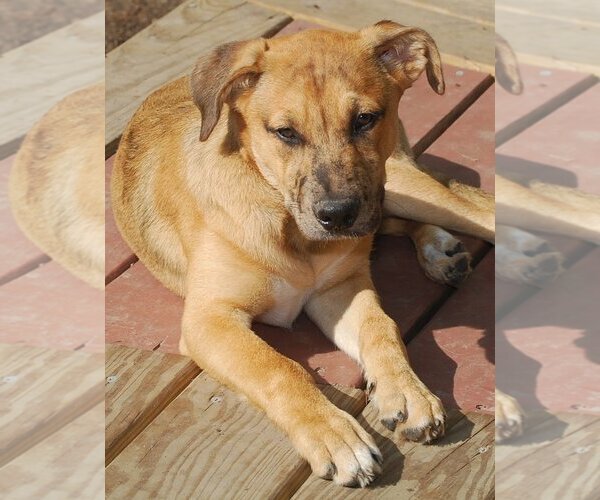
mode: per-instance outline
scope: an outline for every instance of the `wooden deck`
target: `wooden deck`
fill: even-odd
[[[377,238],[371,268],[386,311],[399,323],[416,370],[451,410],[447,437],[430,447],[400,441],[379,423],[371,405],[366,404],[361,371],[355,363],[331,344],[303,314],[289,331],[256,323],[255,332],[278,350],[304,365],[336,404],[353,415],[372,433],[385,456],[385,473],[370,489],[352,491],[315,478],[282,434],[263,415],[177,353],[183,302],[156,281],[121,240],[109,210],[106,211],[107,273],[106,304],[107,382],[106,486],[108,498],[182,497],[187,498],[333,498],[350,496],[439,497],[455,492],[459,497],[486,498],[493,494],[493,395],[494,381],[493,296],[494,265],[490,245],[471,238],[463,238],[475,259],[474,275],[458,290],[432,283],[421,272],[409,239],[386,237]],[[353,29],[372,21],[346,12],[344,16],[330,4],[322,4],[322,12],[290,2],[259,2],[202,4],[187,1],[107,55],[107,173],[111,168],[118,137],[134,109],[151,89],[186,72],[199,50],[228,40],[256,36],[278,36],[314,27]],[[411,143],[422,163],[493,192],[494,151],[494,87],[491,72],[493,46],[482,43],[474,54],[445,58],[446,96],[436,96],[423,78],[405,95],[399,110]],[[430,29],[440,31],[442,53],[455,50],[439,24],[449,16],[428,9]],[[156,51],[179,56],[162,64],[155,59]],[[389,11],[369,13],[373,21],[394,16]],[[195,42],[181,45],[182,31]],[[473,27],[479,20],[463,19],[459,21]],[[481,21],[486,31],[490,23]],[[411,293],[401,293],[408,285]],[[123,71],[135,65],[136,71]]]
[[[385,474],[368,490],[350,490],[316,479],[279,431],[265,417],[176,352],[182,303],[152,277],[121,240],[107,208],[106,374],[104,378],[103,295],[74,279],[31,244],[13,222],[7,202],[6,184],[10,167],[23,134],[56,100],[102,76],[96,63],[102,56],[101,14],[95,14],[10,51],[0,59],[0,73],[22,77],[1,82],[0,93],[10,105],[0,119],[0,244],[0,398],[12,404],[0,417],[0,490],[9,498],[41,498],[50,492],[59,498],[101,498],[103,449],[100,436],[106,418],[106,486],[108,498],[335,498],[348,496],[406,498],[522,498],[535,492],[561,498],[592,498],[598,490],[597,324],[594,313],[600,265],[597,247],[560,237],[547,238],[564,253],[569,272],[542,291],[494,281],[493,253],[484,242],[463,238],[475,257],[474,275],[457,290],[433,284],[422,275],[409,240],[389,237],[378,238],[373,256],[373,273],[387,312],[399,323],[416,371],[451,410],[447,436],[433,447],[401,442],[380,425],[364,396],[360,369],[324,338],[304,315],[291,332],[256,324],[257,333],[283,353],[299,361],[312,373],[330,399],[354,416],[374,436],[385,456]],[[515,39],[526,87],[523,96],[511,96],[493,86],[493,9],[488,2],[443,0],[382,0],[358,11],[355,2],[300,2],[288,0],[189,0],[107,55],[107,174],[123,125],[148,92],[187,70],[200,51],[229,40],[301,30],[315,24],[348,30],[385,18],[422,25],[438,40],[445,64],[447,94],[439,98],[421,80],[404,98],[399,111],[420,162],[492,191],[495,141],[498,167],[600,192],[597,175],[598,141],[582,130],[583,117],[599,107],[598,64],[572,49],[583,44],[560,46],[559,37],[540,36],[539,18],[524,11],[516,0],[502,0],[496,19],[502,33],[516,26],[530,34]],[[518,395],[527,412],[527,434],[520,440],[493,449],[494,336],[497,331],[498,383]],[[543,6],[545,18],[580,41],[573,27],[593,28],[600,22],[591,9],[560,14],[560,2],[529,1]],[[567,152],[549,146],[564,143],[564,132],[574,147]],[[34,98],[41,87],[46,90],[44,99]],[[494,292],[498,325],[493,323]],[[156,54],[164,54],[165,64],[157,62]]]

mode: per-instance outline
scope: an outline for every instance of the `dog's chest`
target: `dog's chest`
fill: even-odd
[[[289,328],[300,313],[313,293],[336,278],[339,273],[345,266],[349,251],[328,256],[322,257],[314,260],[311,267],[313,272],[310,279],[305,275],[301,285],[280,277],[273,277],[271,295],[273,300],[271,308],[257,318],[267,324]],[[299,269],[299,273],[304,272]]]
[[[281,278],[274,278],[272,286],[272,296],[273,302],[270,309],[258,317],[259,320],[267,324],[289,328],[300,313],[311,293],[311,288],[299,288],[294,286],[286,280]]]

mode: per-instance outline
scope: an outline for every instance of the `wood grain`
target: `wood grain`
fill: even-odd
[[[107,345],[106,358],[105,416],[106,420],[105,442],[106,446],[106,463],[109,464],[194,378],[200,372],[200,368],[190,359],[182,356],[157,353],[113,345]]]
[[[567,499],[596,498],[600,489],[600,477],[598,473],[600,466],[600,454],[597,449],[600,429],[600,417],[596,415],[560,414],[553,419],[547,420],[546,425],[533,429],[529,428],[520,440],[509,445],[498,447],[503,453],[496,458],[500,469],[497,475],[497,499],[525,498],[556,498]],[[554,426],[567,423],[566,429],[561,429],[562,436],[548,440],[549,422]]]
[[[69,423],[103,400],[104,358],[103,354],[90,354],[82,352],[56,351],[46,349],[3,344],[0,347],[0,400],[10,401],[10,405],[4,405],[0,414],[0,466],[5,464]]]
[[[100,500],[104,498],[104,458],[103,443],[104,405],[100,403],[3,467],[0,476],[0,489],[4,498],[13,500],[41,498],[50,499],[73,499]]]
[[[284,435],[272,425],[265,415],[202,372],[109,466],[106,471],[107,499],[132,498],[274,498],[287,497],[311,474],[308,465],[300,458]],[[353,414],[358,414],[364,405],[364,396],[361,390],[327,386],[323,392],[338,405]]]
[[[384,474],[367,488],[350,490],[313,476],[306,481],[293,497],[294,499],[381,498],[485,498],[493,491],[493,441],[494,437],[493,416],[473,413],[463,414],[455,410],[449,413],[446,436],[435,444],[426,446],[400,440],[381,425],[377,413],[370,404],[357,419],[374,437],[384,457]],[[463,497],[454,495],[466,487],[469,493]]]
[[[130,118],[149,93],[171,80],[190,72],[194,63],[200,54],[220,44],[234,40],[240,40],[272,35],[292,20],[287,16],[236,0],[212,1],[188,0],[172,11],[109,53],[106,59],[106,132],[107,156],[116,148],[116,142]]]
[[[493,25],[495,13],[495,2],[487,0],[482,1],[480,0],[396,0],[397,2],[411,6],[416,6],[423,9],[434,10],[452,17],[460,17],[471,20],[476,23]]]
[[[549,62],[552,68],[552,61],[562,61],[570,63],[573,69],[579,68],[584,71],[598,73],[600,69],[600,54],[597,48],[600,44],[600,30],[596,27],[575,24],[564,20],[559,17],[541,19],[523,12],[498,8],[496,12],[496,28],[507,40],[518,55],[521,62],[526,62],[520,57],[521,53],[535,56]]]
[[[413,1],[411,5],[393,0],[380,0],[366,4],[357,0],[342,2],[316,2],[312,0],[249,0],[254,4],[273,9],[296,18],[325,25],[331,28],[346,30],[352,30],[361,28],[384,19],[394,20],[402,24],[421,27],[429,32],[436,41],[445,63],[492,73],[494,72],[494,32],[492,26],[461,17],[449,15],[441,11],[423,8]]]
[[[0,56],[0,100],[2,104],[2,113],[0,117],[0,151],[3,158],[16,150],[15,141],[24,136],[34,123],[59,100],[74,91],[102,80],[104,76],[104,12],[100,12],[85,19],[78,21]]]

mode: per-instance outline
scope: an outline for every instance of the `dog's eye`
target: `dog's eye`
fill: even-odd
[[[374,113],[362,113],[357,115],[354,121],[353,126],[353,132],[356,134],[369,130],[373,127],[378,117],[378,115]]]
[[[286,143],[295,145],[300,143],[300,137],[298,133],[294,129],[287,127],[281,128],[275,130],[277,137]]]

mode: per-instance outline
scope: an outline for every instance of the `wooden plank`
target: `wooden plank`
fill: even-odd
[[[393,20],[405,25],[418,26],[428,31],[436,41],[444,61],[448,64],[493,73],[494,69],[494,42],[493,27],[461,17],[451,16],[439,11],[423,8],[415,2],[410,5],[392,0],[381,0],[367,5],[355,0],[344,2],[315,2],[311,0],[249,0],[254,4],[273,9],[299,19],[325,25],[334,29],[351,30],[358,29],[385,19]]]
[[[100,12],[85,19],[78,21],[0,56],[0,100],[3,104],[3,111],[0,121],[0,159],[16,151],[17,143],[41,116],[62,98],[78,89],[100,81],[104,78],[104,12]]]
[[[190,72],[195,61],[201,53],[222,43],[271,35],[292,20],[288,17],[236,0],[225,0],[217,3],[204,0],[188,0],[172,11],[109,53],[106,59],[106,133],[105,140],[109,151],[116,149],[116,141],[134,112],[150,92],[171,80]]]
[[[496,12],[496,30],[507,39],[517,54],[528,54],[543,58],[552,65],[552,61],[565,61],[585,72],[592,72],[595,66],[597,74],[600,70],[600,55],[596,49],[600,44],[600,30],[566,21],[559,17],[553,18],[548,16],[542,19],[517,10],[498,8]]]
[[[495,85],[485,91],[481,97],[458,118],[419,158],[419,162],[448,178],[456,179],[466,184],[477,186],[489,192],[494,192],[495,155],[494,148],[494,113]]]
[[[106,463],[109,464],[194,378],[200,372],[200,368],[189,358],[137,350],[121,346],[108,345],[106,357],[106,380],[105,399],[106,431],[105,435]]]
[[[595,194],[600,194],[600,172],[597,166],[597,159],[600,155],[600,134],[597,129],[595,111],[600,105],[600,85],[597,84],[568,102],[568,104],[558,109],[497,149],[500,154],[543,164],[568,171],[576,176],[580,189]]]
[[[494,426],[492,416],[473,413],[463,414],[454,410],[449,413],[446,436],[434,444],[426,446],[400,440],[380,424],[377,413],[369,404],[358,419],[361,424],[371,432],[384,457],[383,474],[370,486],[364,489],[341,488],[331,482],[311,475],[292,498],[309,500],[347,498],[487,498],[494,488],[493,454]]]
[[[600,478],[597,473],[600,466],[600,455],[597,450],[600,427],[600,417],[587,415],[587,425],[579,425],[577,430],[539,446],[535,441],[538,436],[528,432],[525,437],[530,443],[518,442],[502,448],[510,451],[504,454],[498,463],[499,467],[509,461],[509,466],[500,470],[497,475],[496,480],[498,498],[595,498],[600,488]],[[581,416],[560,413],[557,418],[570,424],[572,419],[580,420]],[[522,454],[524,449],[533,451],[523,459]]]
[[[451,17],[460,17],[471,20],[474,22],[486,25],[493,24],[495,15],[494,2],[490,1],[472,0],[395,0],[401,3],[411,6],[416,6],[423,9],[436,10]]]
[[[35,445],[96,405],[103,400],[104,355],[78,352],[68,352],[4,344],[0,344],[0,396],[3,401],[10,401],[10,406],[5,406],[0,416],[0,467]]]
[[[519,95],[511,94],[498,85],[496,90],[495,117],[496,145],[500,145],[524,130],[593,85],[598,81],[596,77],[587,74],[552,68],[520,64],[520,71],[523,84],[523,93]]]
[[[494,362],[494,252],[489,252],[479,264],[468,279],[443,305],[430,321],[407,346],[412,367],[421,379],[442,401],[446,408],[458,408],[466,412],[472,411],[493,412],[494,404],[495,371]]]
[[[14,155],[0,161],[0,219],[1,235],[3,243],[0,247],[0,286],[24,274],[50,259],[23,234],[13,217],[8,198],[8,185],[11,166],[14,160]]]
[[[597,381],[600,377],[600,367],[597,362],[597,309],[598,286],[600,282],[600,249],[595,249],[551,284],[513,311],[497,324],[496,330],[497,334],[496,349],[497,353],[496,380],[499,388],[516,398],[525,410],[543,407],[555,412],[562,411],[577,411],[599,413]]]
[[[524,2],[521,0],[501,0],[496,3],[496,9],[506,11],[519,11],[527,15],[540,19],[548,19],[557,18],[567,22],[583,25],[587,25],[591,26],[600,25],[600,10],[595,0],[579,0],[576,2],[565,2],[562,0],[528,0]]]
[[[104,291],[96,289],[74,277],[56,263],[52,261],[0,287],[0,315],[2,319],[2,327],[0,331],[0,342],[42,347],[93,352],[104,352]]]
[[[3,467],[0,476],[0,489],[3,493],[3,497],[13,499],[50,498],[62,499],[67,498],[104,499],[104,474],[103,425],[104,421],[103,404],[99,404],[62,428]]]
[[[499,444],[496,448],[495,456],[496,462],[496,472],[497,476],[503,471],[510,468],[514,465],[518,467],[518,463],[523,460],[530,460],[531,456],[535,454],[542,457],[544,448],[561,439],[567,438],[572,434],[579,431],[598,419],[598,415],[593,415],[577,413],[550,413],[544,410],[538,410],[531,412],[526,412],[524,432],[520,437]]]
[[[45,0],[32,0],[27,2],[2,2],[2,30],[0,34],[0,54],[4,53],[59,29],[75,21],[89,16],[104,9],[104,2],[100,0],[65,0],[49,2]]]
[[[202,373],[106,468],[106,493],[108,499],[157,497],[206,498],[242,498],[250,495],[255,498],[278,498],[289,495],[309,474],[309,467],[298,455],[283,434],[272,425],[265,415]],[[363,391],[330,387],[323,390],[338,406],[355,415],[364,407]]]

